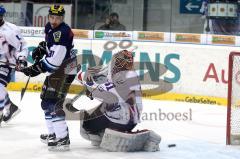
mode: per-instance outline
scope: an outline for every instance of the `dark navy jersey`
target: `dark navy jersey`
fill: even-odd
[[[43,58],[42,62],[43,62],[45,68],[44,69],[49,72],[53,72],[58,69],[65,60],[70,58],[72,55],[71,56],[71,51],[73,47],[73,32],[72,32],[70,27],[65,23],[63,21],[57,28],[53,29],[51,27],[50,23],[47,23],[45,27],[45,40],[47,43],[47,55]]]

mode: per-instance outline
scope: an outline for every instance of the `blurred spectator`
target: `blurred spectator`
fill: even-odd
[[[238,0],[218,1],[220,0],[203,0],[202,6],[200,10],[200,11],[203,15],[204,20],[205,18],[204,33],[216,34],[229,35],[240,35],[239,28],[240,28],[239,11],[239,4]],[[231,4],[232,10],[233,11],[230,15],[229,9],[228,9],[224,11],[224,7],[228,8],[227,4]],[[217,7],[220,7],[221,8],[219,12],[219,10]],[[235,13],[236,17],[235,18],[233,13]],[[210,4],[211,5],[213,6],[210,7]],[[215,6],[217,6],[216,9]],[[233,8],[236,7],[236,9]]]
[[[105,23],[106,24],[104,24],[97,29],[99,30],[118,30],[125,31],[126,29],[126,27],[122,24],[119,22],[119,15],[117,13],[113,12],[113,14],[112,12],[108,18],[106,18]]]

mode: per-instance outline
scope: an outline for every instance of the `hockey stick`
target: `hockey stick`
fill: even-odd
[[[64,65],[69,64],[70,66],[71,67],[62,68],[65,69],[66,72],[70,72],[74,69],[73,68],[81,66],[78,62],[78,59],[76,58],[72,58],[74,59],[67,59],[64,63]],[[20,101],[22,101],[22,99],[27,89],[31,76],[29,74],[27,82],[25,86],[21,91],[21,97]],[[34,59],[34,64],[36,62]],[[72,63],[73,62],[75,63]]]
[[[72,104],[80,97],[85,93],[85,87],[81,92],[74,96],[71,100],[71,104]]]
[[[22,88],[21,93],[21,97],[20,101],[22,101],[22,99],[27,89],[28,83],[29,85],[30,78],[31,76],[29,74],[27,82],[24,88]]]
[[[29,74],[27,81],[27,82],[24,88],[22,88],[21,92],[21,96],[20,101],[22,101],[24,95],[27,89],[31,76]],[[36,59],[35,59],[33,63],[37,62],[36,61]]]
[[[80,84],[84,86],[84,87],[82,91],[76,95],[65,104],[65,108],[69,111],[73,113],[79,113],[80,111],[80,110],[74,107],[73,104],[73,103],[85,93],[87,88],[86,87],[86,83],[83,81],[79,82],[82,83]],[[93,100],[93,96],[92,98],[91,93],[88,97],[92,100]]]
[[[85,89],[87,88],[84,88],[81,92],[76,95],[71,99],[70,100],[70,101],[65,104],[65,108],[72,113],[79,113],[80,111],[80,110],[74,107],[73,104],[73,103],[85,93]]]

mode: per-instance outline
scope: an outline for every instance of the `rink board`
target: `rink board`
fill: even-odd
[[[238,40],[231,37],[224,37],[225,42],[220,45],[203,45],[202,42],[210,41],[204,38],[205,34],[200,36],[197,34],[193,36],[177,33],[176,34],[148,33],[143,36],[141,32],[110,32],[106,34],[102,32],[84,31],[83,30],[76,33],[77,37],[74,40],[74,48],[78,50],[78,55],[82,56],[82,71],[85,71],[90,64],[89,59],[85,56],[96,56],[92,63],[98,64],[99,59],[103,61],[103,64],[107,63],[111,58],[114,53],[125,48],[129,50],[136,48],[134,51],[135,56],[134,61],[135,62],[134,67],[136,71],[140,76],[140,80],[143,90],[143,96],[151,99],[166,100],[183,101],[193,103],[202,103],[216,105],[226,105],[228,73],[228,57],[230,52],[235,51],[240,51],[238,47],[226,45],[236,43]],[[28,43],[30,53],[38,43],[43,40],[42,34],[39,30],[36,35],[31,34],[30,38],[26,33],[25,37]],[[15,82],[9,86],[9,90],[21,90],[23,86],[21,82],[25,83],[27,79],[22,73],[16,73]],[[40,91],[45,75],[41,75],[36,78],[32,78],[30,82],[32,86],[27,90],[34,91]],[[76,86],[72,86],[70,93],[77,93],[79,90],[79,84],[75,81]],[[174,43],[167,42],[170,36],[175,39]],[[182,38],[192,39],[192,43],[190,44]],[[146,37],[151,37],[150,39],[146,39]],[[228,39],[229,43],[226,42]],[[214,37],[216,42],[216,37]]]

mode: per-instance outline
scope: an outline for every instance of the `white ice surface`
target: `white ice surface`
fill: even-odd
[[[71,143],[71,150],[68,152],[49,152],[46,145],[40,142],[39,137],[40,134],[46,132],[43,111],[41,110],[40,103],[39,93],[26,93],[22,102],[20,103],[20,92],[10,92],[10,97],[14,103],[18,105],[22,110],[20,114],[7,124],[3,122],[0,128],[0,159],[240,159],[240,146],[225,146],[226,132],[226,108],[227,107],[176,102],[163,101],[145,100],[143,101],[144,109],[144,113],[148,115],[148,120],[143,120],[142,123],[138,125],[136,129],[140,129],[145,128],[153,130],[162,136],[162,141],[160,145],[160,151],[152,153],[146,152],[125,153],[107,152],[101,149],[94,147],[86,140],[82,138],[79,133],[79,121],[68,121]],[[170,114],[173,113],[188,113],[192,112],[191,116],[188,114],[188,120],[184,121],[179,121],[175,120],[171,121],[167,120],[160,120],[159,117],[150,119],[150,113],[154,113],[158,114],[160,108],[162,112]],[[96,101],[90,101],[85,98],[81,98],[76,104],[78,104],[80,108],[89,108],[96,104]],[[176,147],[168,148],[168,144],[176,144]]]

